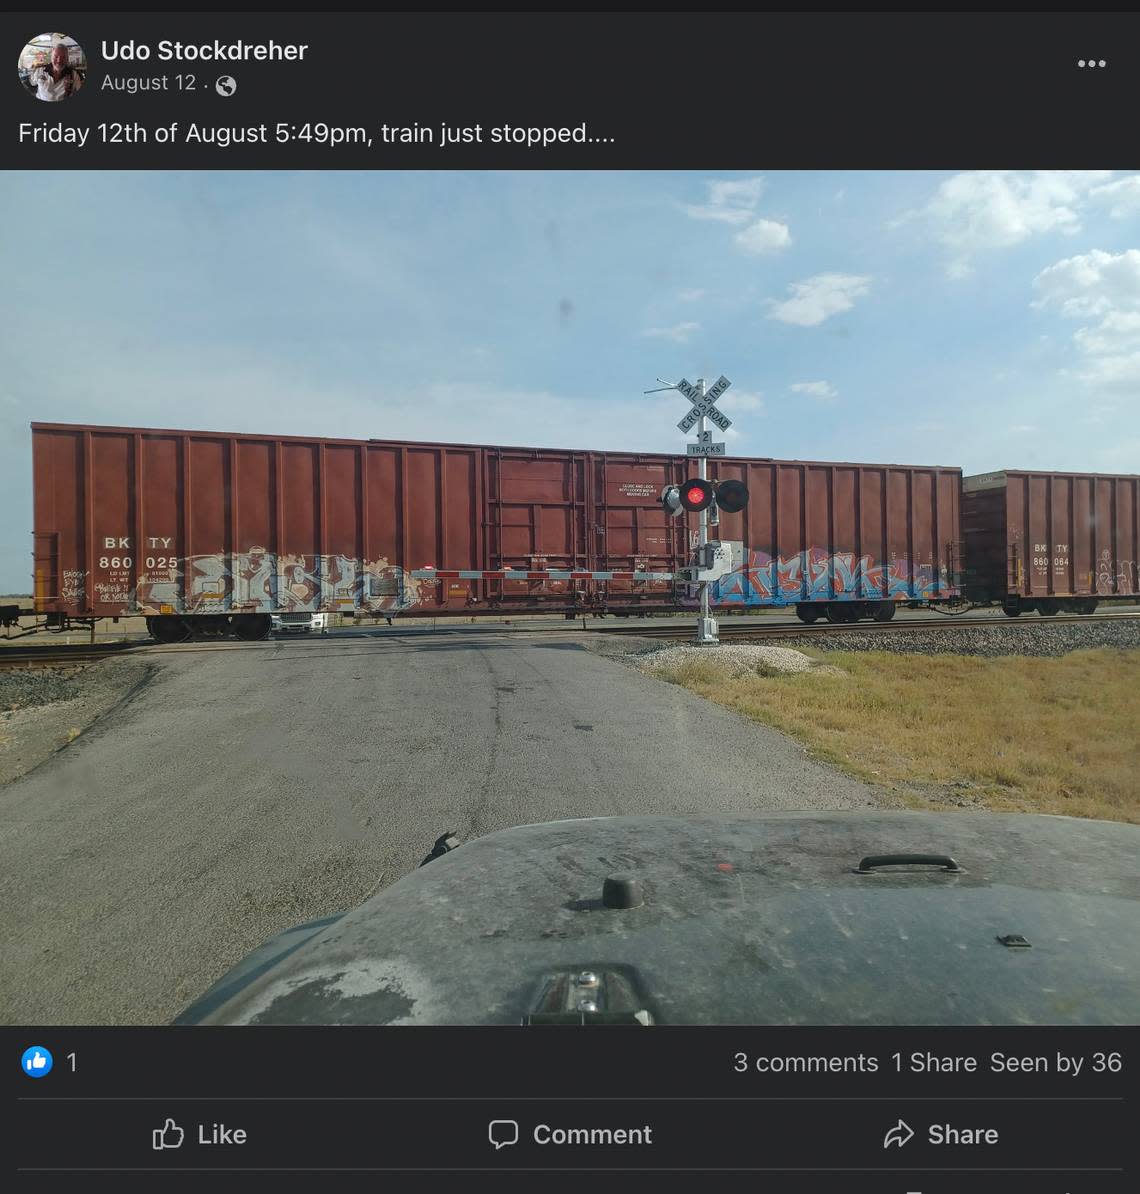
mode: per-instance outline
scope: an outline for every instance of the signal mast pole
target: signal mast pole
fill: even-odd
[[[662,490],[661,501],[668,516],[676,516],[685,511],[699,511],[699,533],[695,568],[686,569],[687,579],[699,586],[699,614],[694,642],[699,645],[717,645],[719,641],[717,621],[711,616],[710,605],[709,579],[696,579],[721,576],[728,565],[723,545],[718,542],[715,566],[709,554],[709,526],[719,527],[718,493],[708,483],[707,456],[725,454],[725,443],[711,443],[710,421],[724,432],[731,426],[731,420],[716,407],[716,402],[732,384],[723,374],[709,391],[702,377],[694,385],[684,379],[672,384],[658,377],[663,389],[643,391],[649,395],[672,389],[681,392],[693,406],[676,426],[686,435],[697,425],[698,443],[688,445],[687,457],[698,457],[698,475],[701,485],[695,497],[674,485],[668,485]],[[739,482],[725,482],[721,487],[734,486],[730,505],[725,506],[730,512],[742,509],[747,502],[747,488]]]
[[[695,642],[700,645],[719,645],[717,621],[710,616],[710,608],[709,581],[699,582],[700,611]],[[699,559],[703,568],[705,566],[709,521],[709,508],[705,507],[699,514]],[[698,422],[698,442],[704,442],[706,438],[707,418],[702,412]],[[707,458],[703,455],[698,458],[698,475],[701,480],[707,480]],[[705,379],[697,378],[696,387],[702,402],[705,396]]]

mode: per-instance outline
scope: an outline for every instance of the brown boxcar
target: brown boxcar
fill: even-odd
[[[262,626],[269,613],[306,611],[430,614],[504,610],[664,610],[695,602],[695,591],[668,581],[424,580],[408,575],[414,569],[479,570],[674,571],[690,562],[698,518],[669,518],[660,505],[661,489],[696,472],[684,456],[379,441],[355,441],[35,423],[33,427],[36,608],[43,613],[75,617],[131,614],[198,618],[200,625]],[[955,468],[727,459],[710,462],[713,481],[732,477],[746,482],[752,498],[743,513],[722,514],[718,538],[742,542],[744,566],[717,586],[713,599],[722,606],[793,605],[820,610],[844,602],[866,614],[885,603],[954,598],[961,473]]]
[[[1066,609],[1090,614],[1103,598],[1135,598],[1140,596],[1140,579],[1137,572],[1140,553],[1140,476],[1004,470],[963,479],[962,518],[964,591],[973,600],[1001,602],[1011,616],[1033,607],[1048,615]]]

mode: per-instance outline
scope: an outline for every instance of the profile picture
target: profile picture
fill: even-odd
[[[72,37],[61,33],[41,33],[26,43],[19,56],[18,67],[20,81],[37,99],[48,102],[57,102],[68,98],[84,85],[87,65],[83,49]]]

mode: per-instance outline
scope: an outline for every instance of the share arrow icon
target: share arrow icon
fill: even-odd
[[[883,1148],[887,1148],[893,1144],[901,1148],[913,1138],[915,1132],[900,1118],[897,1124],[889,1129],[884,1137]]]

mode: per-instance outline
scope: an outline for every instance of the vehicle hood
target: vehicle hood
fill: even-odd
[[[833,813],[677,817],[643,816],[571,820],[507,829],[470,842],[393,883],[350,913],[293,929],[272,939],[212,987],[175,1022],[221,1024],[520,1024],[536,1009],[553,976],[593,970],[619,977],[657,1024],[906,1025],[977,1024],[1140,1024],[1140,826],[1025,814]],[[953,856],[961,873],[923,865],[856,873],[864,856],[916,852]],[[616,874],[634,877],[644,892],[643,906],[619,910],[602,906],[603,880]]]

